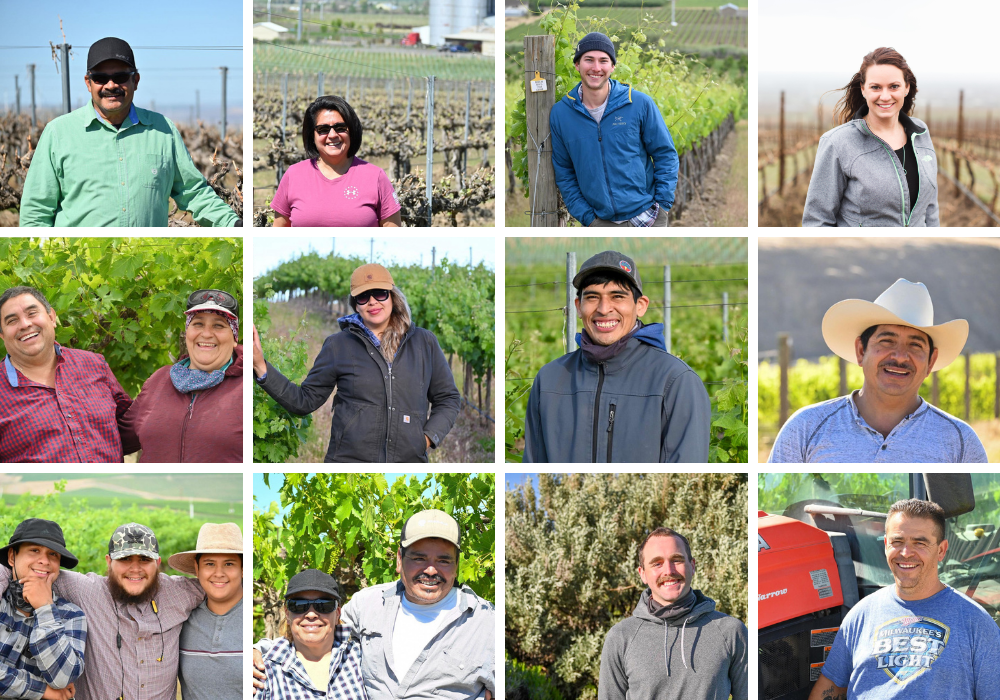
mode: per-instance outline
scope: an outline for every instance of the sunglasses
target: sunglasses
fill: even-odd
[[[197,290],[188,297],[187,304],[188,309],[209,302],[213,302],[225,309],[238,316],[238,303],[232,295],[220,290]]]
[[[114,73],[92,72],[87,74],[91,81],[99,85],[104,85],[110,81],[120,85],[124,84],[133,76],[137,74],[137,71],[123,71]]]
[[[287,599],[286,604],[289,611],[294,614],[304,614],[308,612],[310,608],[314,609],[318,614],[329,614],[336,610],[339,606],[339,600],[319,599],[315,600],[299,599]]]
[[[369,290],[354,297],[356,304],[362,306],[366,305],[371,297],[374,297],[376,301],[383,302],[389,298],[390,294],[389,290]]]
[[[344,123],[338,123],[333,125],[323,124],[315,127],[315,132],[320,135],[324,136],[329,134],[331,130],[339,134],[349,134],[349,127]]]

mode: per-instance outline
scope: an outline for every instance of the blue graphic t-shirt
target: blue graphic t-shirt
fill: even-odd
[[[878,700],[901,698],[920,700],[942,700],[946,698],[993,700],[1000,697],[1000,627],[981,606],[949,586],[929,598],[916,601],[904,601],[895,594],[895,586],[888,586],[864,599],[847,614],[821,672],[838,687],[846,687],[848,699]]]

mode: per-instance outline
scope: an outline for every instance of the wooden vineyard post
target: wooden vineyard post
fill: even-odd
[[[779,173],[778,194],[782,195],[785,182],[785,92],[781,90],[779,121]]]
[[[558,197],[552,162],[552,149],[549,126],[549,115],[554,105],[555,89],[554,37],[550,35],[524,36],[526,116],[527,138],[526,145],[529,177],[531,226],[558,226]],[[545,90],[532,91],[532,81],[536,81],[536,89],[541,86],[540,80],[544,81]],[[570,315],[575,325],[575,315]],[[571,350],[567,341],[567,353]]]
[[[963,144],[964,129],[963,128],[964,116],[963,112],[964,108],[964,90],[960,90],[959,99],[957,134],[957,149],[953,155],[954,159],[955,180],[955,184],[954,188],[956,196],[960,194],[959,184],[960,180],[960,161],[958,153],[962,148]]]
[[[566,319],[565,350],[566,354],[572,352],[576,333],[576,315],[575,308],[576,290],[573,284],[573,280],[576,274],[576,256],[575,252],[567,252],[566,269]]]
[[[931,398],[931,402],[935,407],[939,406],[939,377],[938,372],[933,372],[932,375]]]
[[[779,430],[787,420],[789,412],[788,383],[788,373],[791,353],[792,341],[788,333],[778,333],[778,340],[779,363],[780,373],[779,400]]]

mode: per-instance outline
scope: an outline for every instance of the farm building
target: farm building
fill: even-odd
[[[495,39],[495,27],[491,26],[480,25],[465,29],[458,33],[445,35],[443,38],[447,44],[458,44],[464,46],[474,53],[480,53],[486,56],[496,56]]]
[[[528,7],[520,0],[505,0],[505,17],[523,17],[528,15]]]
[[[466,28],[473,27],[484,24],[487,17],[491,17],[494,13],[494,0],[430,0],[429,12],[430,20],[430,45],[439,46],[445,43],[445,35],[451,35],[466,31]]]
[[[285,38],[289,30],[271,22],[262,22],[253,24],[252,33],[253,40],[270,41],[279,40]]]
[[[747,9],[741,9],[733,3],[728,3],[720,6],[717,10],[719,15],[723,17],[745,17],[749,14]]]

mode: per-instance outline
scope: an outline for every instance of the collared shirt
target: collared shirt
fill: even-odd
[[[316,687],[305,667],[296,655],[294,646],[286,639],[282,638],[276,641],[264,655],[266,678],[264,689],[258,691],[255,700],[368,700],[362,675],[359,643],[351,635],[351,630],[342,625],[336,625],[334,632],[334,644],[330,659],[329,684],[324,689]]]
[[[904,417],[886,437],[866,423],[857,407],[853,393],[800,409],[784,425],[776,438],[768,463],[810,463],[815,462],[848,463],[984,463],[988,461],[983,444],[969,425],[926,402],[921,398],[917,410]]]
[[[159,574],[159,589],[155,599],[158,612],[154,612],[151,604],[122,606],[112,599],[107,578],[93,573],[83,574],[71,571],[62,571],[54,586],[59,595],[79,606],[87,617],[89,634],[86,652],[86,670],[76,683],[76,700],[112,700],[124,693],[126,700],[175,700],[179,657],[179,639],[183,623],[204,598],[205,594],[197,579]],[[10,580],[11,570],[0,566],[0,591],[5,590]],[[116,643],[119,632],[122,639],[120,651]]]
[[[57,596],[52,604],[37,608],[30,618],[14,608],[5,597],[0,596],[0,697],[36,699],[41,698],[47,687],[64,688],[79,678],[84,670],[84,655],[87,638],[87,620],[80,608]]]
[[[134,103],[131,103],[129,113],[127,116],[127,120],[133,125],[138,124],[138,117]],[[95,106],[94,109],[95,113],[100,121],[112,127],[118,129],[111,122],[102,116]]]
[[[4,359],[0,381],[0,462],[123,462],[123,444],[127,454],[136,451],[139,447],[133,434],[119,432],[119,424],[132,403],[101,355],[81,350],[64,348],[56,344],[56,363],[55,382],[53,387],[32,381],[16,369],[8,356]]]
[[[393,630],[405,589],[401,580],[362,589],[343,607],[343,622],[352,627],[361,641],[362,668],[369,700],[402,700],[406,698],[438,698],[453,699],[484,698],[487,689],[495,696],[495,614],[493,604],[477,596],[467,585],[460,588],[458,605],[440,623],[440,630],[423,649],[408,669],[398,668],[393,657]]]
[[[240,700],[244,681],[243,662],[243,601],[241,600],[224,614],[220,615],[210,610],[206,599],[191,614],[183,626],[180,638],[180,656],[179,679],[181,686],[181,694],[184,700]]]
[[[237,214],[220,199],[194,164],[175,125],[163,115],[133,106],[137,121],[126,120],[118,130],[99,117],[89,100],[85,106],[50,121],[40,137],[24,183],[19,218],[20,226],[168,226],[169,197],[183,210],[191,212],[200,225],[234,226]]]

